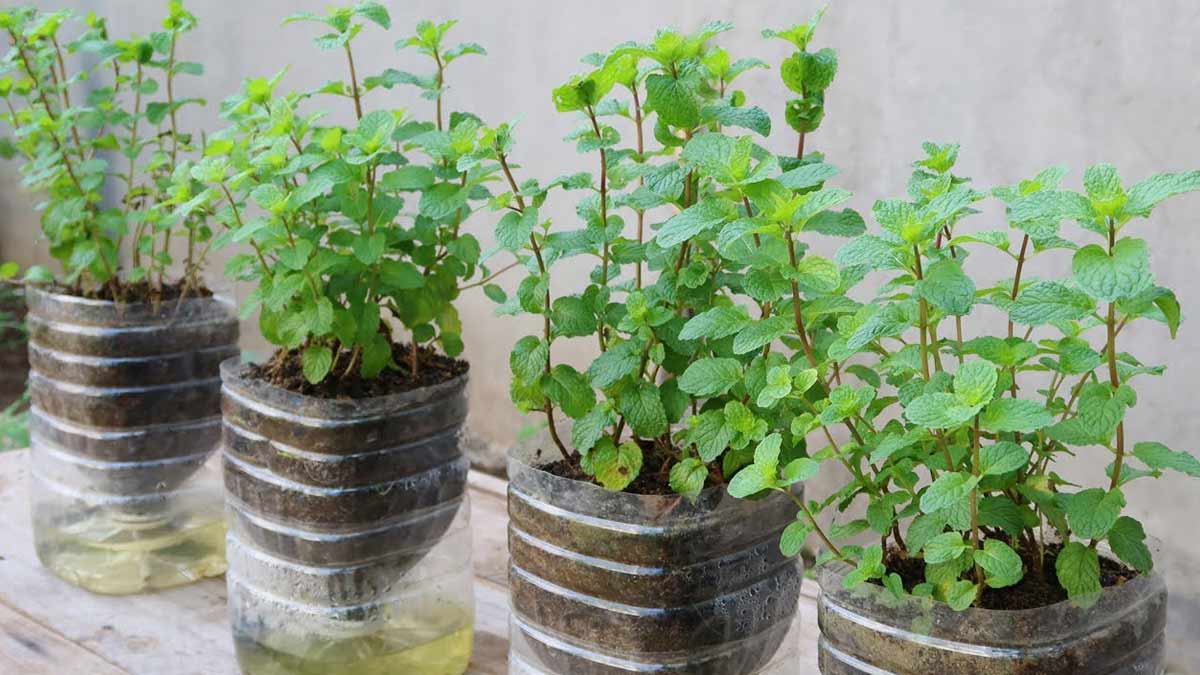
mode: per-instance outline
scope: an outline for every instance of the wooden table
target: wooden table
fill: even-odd
[[[0,673],[17,675],[234,675],[238,673],[227,619],[225,581],[215,579],[171,590],[139,596],[113,597],[95,595],[69,585],[41,567],[33,549],[27,491],[27,451],[0,453]],[[507,674],[508,629],[506,481],[474,472],[470,478],[476,583],[476,627],[474,653],[469,673],[480,675]],[[806,640],[802,648],[803,672],[816,673],[815,640],[817,633],[813,585],[807,581],[800,614]]]

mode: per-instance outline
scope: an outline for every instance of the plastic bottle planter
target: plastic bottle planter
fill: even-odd
[[[467,410],[466,376],[413,392],[360,400],[326,400],[294,394],[247,376],[248,367],[230,361],[222,366],[226,497],[229,507],[229,602],[239,660],[244,673],[419,673],[457,675],[465,671],[470,657],[474,615],[470,540],[466,486],[468,464],[459,442]]]
[[[645,496],[608,492],[595,485],[559,477],[534,468],[513,453],[509,462],[509,514],[510,584],[512,603],[510,667],[513,674],[610,675],[651,672],[697,675],[744,675],[752,673],[799,673],[793,638],[786,649],[779,649],[794,626],[802,575],[800,564],[779,554],[779,532],[795,517],[794,508],[786,498],[749,502],[732,498],[721,488],[709,488],[693,504],[678,496]]]
[[[0,412],[22,397],[25,391],[29,368],[28,354],[25,335],[18,328],[0,326]],[[23,321],[26,313],[25,304],[21,293],[0,285],[0,316],[10,322],[15,323]]]
[[[959,613],[940,603],[911,597],[899,601],[882,587],[867,583],[851,592],[843,589],[842,580],[850,567],[833,564],[822,571],[820,581],[822,592],[818,614],[821,633],[819,648],[820,669],[824,675],[962,673],[977,675],[1067,673],[1086,673],[1100,675],[1158,675],[1163,672],[1167,593],[1162,577],[1152,574],[1104,590],[1097,604],[1084,610],[1067,601],[1032,610],[967,610]]]
[[[50,293],[32,287],[27,291],[31,406],[30,425],[34,486],[31,490],[35,545],[42,563],[69,582],[99,593],[125,594],[184,584],[224,572],[224,527],[219,477],[214,469],[202,469],[220,441],[220,362],[237,353],[238,329],[232,302],[216,298],[198,298],[158,304],[118,304]]]

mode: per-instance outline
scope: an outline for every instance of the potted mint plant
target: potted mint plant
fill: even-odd
[[[217,244],[242,246],[225,270],[233,279],[254,284],[242,315],[258,310],[261,333],[277,350],[262,364],[224,363],[224,475],[231,522],[228,542],[230,606],[239,661],[245,672],[464,672],[470,657],[474,616],[466,486],[468,463],[460,440],[467,412],[467,372],[456,301],[463,289],[486,283],[490,273],[480,265],[480,244],[465,228],[470,215],[488,200],[487,184],[501,171],[491,146],[495,134],[470,112],[443,112],[448,67],[463,56],[484,53],[477,44],[449,44],[447,34],[455,22],[422,22],[396,45],[428,56],[432,75],[366,70],[354,42],[367,27],[390,28],[391,18],[381,3],[363,2],[319,14],[296,14],[284,22],[320,25],[316,46],[344,65],[346,76],[315,91],[277,94],[283,76],[251,79],[221,107],[230,128],[211,136],[207,154],[191,171],[205,186],[179,207],[179,216],[208,211],[227,228]],[[379,95],[399,85],[416,86],[412,112],[386,105]],[[345,126],[324,119],[331,100],[353,120]]]
[[[793,431],[817,433],[843,414],[856,421],[853,441],[810,452],[812,460],[847,465],[852,479],[822,503],[810,503],[804,516],[865,506],[865,516],[836,524],[832,540],[870,532],[880,542],[867,546],[827,542],[821,557],[820,660],[822,673],[1029,672],[1162,672],[1166,587],[1156,573],[1144,528],[1125,511],[1124,485],[1172,470],[1200,476],[1200,464],[1191,455],[1127,434],[1123,416],[1136,403],[1135,382],[1164,370],[1123,351],[1119,334],[1132,322],[1157,321],[1174,336],[1181,313],[1173,292],[1155,284],[1145,243],[1136,233],[1156,205],[1171,196],[1200,188],[1200,172],[1154,175],[1127,187],[1110,164],[1086,170],[1081,193],[1058,187],[1067,172],[1056,167],[992,194],[1005,203],[1011,231],[966,229],[965,222],[988,195],[971,188],[969,179],[953,174],[958,146],[928,144],[908,184],[908,198],[877,201],[872,211],[882,230],[859,236],[838,252],[844,276],[876,271],[890,275],[873,299],[841,316],[826,358],[858,381],[833,388],[814,418],[793,422]],[[1013,276],[990,285],[969,276],[972,251],[994,248],[1013,258]],[[1107,466],[1103,485],[1086,485],[1063,476],[1060,461],[1074,454]],[[1038,256],[1070,257],[1071,274],[1061,279],[1031,279],[1026,265]],[[1008,315],[998,334],[978,333],[984,326],[963,324],[984,306]],[[813,528],[805,526],[782,546],[794,551]]]
[[[828,211],[850,194],[821,184],[837,172],[816,153],[778,156],[759,145],[772,129],[770,114],[746,103],[734,80],[763,61],[733,58],[711,41],[731,26],[715,22],[691,34],[662,29],[649,44],[629,43],[584,59],[591,69],[553,91],[555,106],[581,120],[570,139],[594,163],[595,171],[550,181],[518,180],[510,162],[510,137],[497,137],[497,151],[509,190],[494,201],[505,211],[495,231],[500,245],[515,254],[527,273],[511,298],[493,289],[504,314],[537,316],[542,330],[518,340],[510,358],[513,400],[521,410],[544,417],[547,441],[533,452],[514,451],[509,460],[510,580],[513,608],[510,662],[516,672],[593,673],[625,672],[758,673],[795,658],[786,638],[795,618],[802,569],[774,543],[790,526],[807,463],[790,437],[770,433],[772,404],[815,383],[816,373],[805,354],[814,348],[795,304],[800,291],[834,299],[841,285],[833,262],[808,255],[796,236],[803,228],[857,231],[863,222],[851,213]],[[792,65],[784,76],[806,103],[789,105],[788,122],[802,135],[818,128],[823,93],[836,71],[836,60],[827,49],[812,66],[808,87]],[[755,500],[734,499],[736,473],[755,461],[785,468],[792,480],[780,492]],[[558,231],[539,212],[554,189],[578,192],[579,226]],[[570,337],[594,343],[598,355],[581,371],[555,357],[554,347]],[[588,264],[587,285],[568,293],[551,284],[555,267]],[[816,20],[783,33],[803,50]],[[795,358],[771,349],[781,339]],[[754,317],[736,299],[752,298]]]
[[[105,22],[93,16],[80,23],[70,13],[18,8],[0,12],[0,29],[12,43],[0,66],[0,94],[8,103],[4,118],[14,129],[13,148],[23,159],[23,185],[41,197],[41,228],[52,256],[63,265],[60,276],[38,266],[24,274],[29,332],[34,537],[39,557],[49,569],[71,582],[97,592],[122,594],[183,584],[224,572],[222,508],[216,476],[197,474],[216,447],[220,430],[218,364],[237,352],[237,323],[230,301],[215,297],[201,274],[213,234],[204,213],[176,220],[174,203],[192,186],[187,165],[202,152],[202,138],[179,127],[177,110],[202,101],[182,96],[179,86],[204,69],[180,57],[180,42],[197,24],[179,2],[170,2],[162,30],[145,37],[111,40]],[[132,250],[132,265],[125,267],[119,253],[124,245]],[[76,89],[85,79],[93,89],[85,98]],[[68,70],[68,61],[88,63],[82,70]]]

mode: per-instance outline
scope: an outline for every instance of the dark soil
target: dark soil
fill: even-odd
[[[668,496],[677,494],[669,485],[669,472],[674,463],[672,458],[656,444],[643,442],[643,465],[638,476],[623,492],[640,495],[659,496]],[[571,462],[561,458],[561,453],[555,448],[551,450],[538,450],[538,457],[559,457],[555,462],[538,467],[554,475],[573,480],[598,484],[595,478],[586,474],[578,464],[578,457],[573,457]],[[705,484],[706,488],[718,483],[719,476],[714,469]]]
[[[411,347],[406,345],[393,345],[393,359],[398,368],[385,369],[376,379],[363,379],[357,363],[348,374],[342,375],[350,365],[351,354],[346,350],[336,359],[330,375],[318,385],[311,385],[304,377],[300,350],[279,351],[266,363],[253,366],[248,372],[249,377],[266,381],[272,385],[298,394],[327,399],[360,399],[391,395],[435,385],[451,380],[466,373],[470,367],[467,362],[450,358],[424,346],[419,349],[417,377],[413,377],[409,368]]]
[[[999,589],[985,588],[977,606],[984,609],[1001,610],[1024,610],[1048,606],[1066,600],[1067,593],[1058,582],[1055,571],[1055,564],[1061,544],[1046,544],[1045,555],[1040,574],[1036,568],[1037,552],[1019,546],[1018,551],[1024,562],[1025,575],[1017,585]],[[889,548],[885,560],[887,571],[899,574],[906,590],[911,591],[914,586],[925,581],[924,574],[925,562],[921,559],[902,555],[896,548]],[[1138,576],[1137,572],[1117,561],[1101,556],[1100,561],[1101,586],[1105,588],[1120,585]]]
[[[82,291],[76,288],[58,285],[53,286],[48,290],[58,294],[129,304],[139,304],[171,301],[180,299],[185,293],[188,298],[204,298],[213,296],[212,290],[203,285],[190,288],[184,279],[169,283],[165,283],[160,287],[145,280],[135,283],[121,283],[116,286],[116,292],[120,295],[115,297],[113,285],[108,285],[95,289]]]

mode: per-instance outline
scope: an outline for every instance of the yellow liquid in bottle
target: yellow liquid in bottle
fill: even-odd
[[[35,537],[39,558],[48,569],[72,584],[100,594],[123,595],[178,586],[223,574],[227,567],[225,559],[225,523],[220,514],[197,514],[169,519],[151,516],[138,517],[98,510],[77,521],[67,524],[35,522]]]
[[[248,635],[235,635],[236,652],[243,674],[249,675],[462,675],[468,667],[472,651],[473,631],[472,618],[468,612],[459,609],[455,616],[411,618],[387,624],[377,632],[343,639],[323,638],[300,643],[298,639],[280,634],[262,636],[261,642]]]

